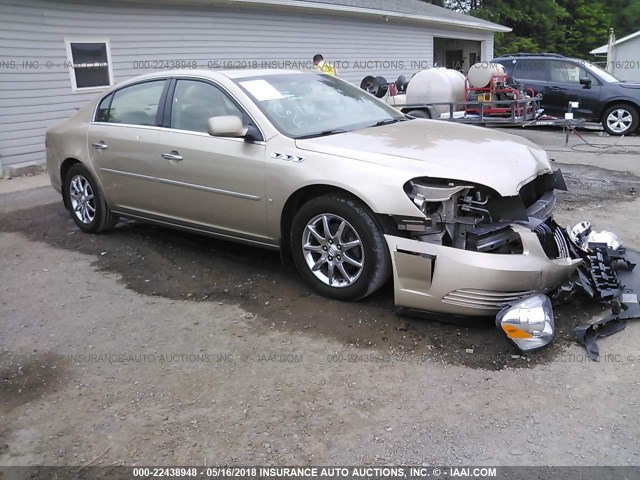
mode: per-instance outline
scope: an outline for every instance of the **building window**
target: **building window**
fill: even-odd
[[[88,40],[65,40],[68,64],[73,92],[83,92],[100,90],[113,84],[113,79],[111,67],[111,62],[110,49],[108,40],[98,40],[90,39]]]

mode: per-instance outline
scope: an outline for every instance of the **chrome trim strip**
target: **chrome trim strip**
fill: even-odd
[[[171,185],[178,186],[230,196],[255,201],[260,201],[262,197],[249,194],[224,190],[211,187],[183,182],[162,178],[155,177],[107,168],[101,167],[100,170],[109,173],[141,179]]]
[[[221,233],[204,228],[200,228],[180,223],[171,222],[166,220],[162,220],[157,218],[133,213],[127,210],[111,209],[112,212],[126,218],[130,218],[183,230],[204,234],[226,240],[254,245],[274,250],[279,250],[279,245],[261,241],[249,239],[244,237]]]

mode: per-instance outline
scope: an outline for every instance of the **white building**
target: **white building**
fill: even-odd
[[[364,76],[374,73],[392,79],[438,64],[465,69],[475,62],[493,59],[493,32],[508,32],[509,28],[416,0],[166,0],[159,2],[144,0],[86,2],[75,0],[0,0],[0,173],[9,166],[25,166],[44,163],[44,134],[48,126],[69,116],[97,93],[118,82],[149,71],[179,67],[202,68],[310,67],[313,54],[320,53],[337,66],[341,77],[358,84]]]
[[[640,31],[639,31],[615,41],[613,47],[613,56],[607,62],[608,45],[606,44],[591,51],[590,54],[600,57],[604,57],[604,61],[608,63],[604,68],[620,80],[629,81],[635,81],[640,82]]]

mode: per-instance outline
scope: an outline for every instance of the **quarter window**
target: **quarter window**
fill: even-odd
[[[101,122],[138,125],[157,125],[156,118],[160,101],[165,83],[165,80],[161,80],[142,83],[123,88],[111,94],[103,99],[99,105],[96,114],[96,121]]]
[[[67,63],[70,72],[72,88],[73,92],[80,92],[99,89],[111,86],[113,82],[111,66],[109,42],[105,40],[101,41],[85,40],[81,41],[65,40],[67,56]]]
[[[248,119],[243,113],[225,93],[218,88],[208,83],[194,80],[178,80],[176,85],[171,112],[171,127],[177,129],[208,133],[208,118],[217,116],[232,115],[240,117],[246,124]]]

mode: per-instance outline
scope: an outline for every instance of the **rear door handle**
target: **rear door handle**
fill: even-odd
[[[92,145],[95,149],[100,150],[104,150],[108,148],[108,145],[101,141],[100,142],[94,143]]]
[[[183,159],[184,158],[175,151],[170,152],[172,153],[161,153],[162,158],[173,161],[182,161]]]
[[[560,91],[561,89],[560,87],[556,86],[550,86],[550,89],[554,91]]]

